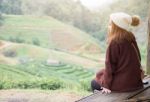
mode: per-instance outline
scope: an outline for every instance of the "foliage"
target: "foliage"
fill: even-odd
[[[42,82],[40,86],[41,86],[41,89],[45,89],[54,90],[64,87],[63,86],[62,82],[57,79],[55,80],[47,80]]]
[[[3,52],[4,56],[9,57],[16,57],[17,55],[16,51],[14,50],[7,50]]]
[[[32,38],[32,41],[34,45],[40,46],[40,40],[37,38]]]
[[[32,62],[26,63],[22,65],[11,66],[7,65],[0,65],[0,72],[1,70],[0,79],[0,89],[20,88],[23,89],[35,88],[47,90],[54,90],[62,88],[71,89],[77,89],[86,91],[90,91],[90,82],[91,78],[94,74],[92,71],[85,69],[79,66],[68,64],[65,63],[60,65],[61,66],[55,66],[47,65],[38,61],[34,61]]]
[[[17,43],[24,43],[25,42],[24,39],[18,36],[17,35],[15,39]]]
[[[3,18],[0,10],[0,26],[2,26],[4,18]]]
[[[12,42],[20,43],[24,43],[26,41],[20,36],[13,36],[15,37],[10,36],[8,40]]]
[[[42,0],[7,0],[3,0],[1,4],[2,4],[1,10],[3,13],[10,14],[22,14],[42,15],[40,14],[51,16],[59,20],[69,24],[74,25],[74,26],[79,28],[87,32],[92,33],[98,30],[100,30],[100,21],[99,16],[95,13],[93,13],[90,11],[85,7],[79,1],[77,2],[70,0],[46,0],[42,2],[40,1]]]
[[[41,89],[54,90],[58,89],[63,88],[63,84],[62,83],[64,82],[59,81],[59,79],[54,78],[56,79],[46,79],[46,80],[41,78],[41,79],[24,80],[18,81],[1,80],[0,81],[0,89],[10,89],[14,88],[27,89],[36,88]]]
[[[0,4],[1,2],[1,6],[0,9],[2,13],[11,14],[22,14],[21,6],[22,4],[22,0],[1,0]]]

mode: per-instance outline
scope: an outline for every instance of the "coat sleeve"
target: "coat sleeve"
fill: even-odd
[[[113,78],[114,73],[116,69],[117,64],[119,55],[119,45],[116,44],[116,43],[112,43],[108,46],[106,54],[105,69],[104,78],[103,83],[103,87],[110,89],[111,89],[111,85]]]
[[[137,44],[136,40],[133,41],[133,42],[135,46],[138,53],[138,55],[140,59],[141,62],[141,58],[140,51]]]
[[[140,50],[139,51],[138,44],[137,44],[136,39],[133,41],[133,43],[137,51],[139,57],[140,63],[141,63],[141,54],[140,54]],[[143,71],[142,66],[141,66],[140,71],[141,71],[141,76],[143,80],[144,71]],[[141,65],[141,64],[140,65]]]

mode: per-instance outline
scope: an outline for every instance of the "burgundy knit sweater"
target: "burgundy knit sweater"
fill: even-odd
[[[141,78],[141,74],[140,63],[138,57],[139,56],[141,61],[141,58],[139,50],[135,38],[132,42],[126,41],[128,40],[123,40],[123,41],[119,43],[113,42],[110,43],[107,49],[106,55],[105,68],[104,70],[97,73],[97,77],[99,80],[99,82],[101,85],[102,86],[111,90],[111,91],[122,92],[133,91],[142,88],[143,86]],[[135,48],[130,44],[133,43],[136,48],[136,50],[138,51],[138,55],[137,52],[135,50]]]

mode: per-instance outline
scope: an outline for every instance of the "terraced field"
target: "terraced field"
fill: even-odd
[[[15,66],[4,65],[0,65],[0,72],[1,70],[0,78],[1,82],[3,81],[7,83],[7,82],[11,83],[11,81],[14,85],[14,81],[17,82],[15,81],[24,82],[22,83],[26,82],[27,84],[31,82],[33,83],[32,79],[33,80],[34,80],[34,83],[39,83],[37,82],[39,81],[34,79],[40,79],[40,83],[42,84],[46,82],[42,80],[44,80],[46,79],[47,81],[53,79],[54,77],[57,81],[58,78],[60,81],[61,82],[65,82],[65,85],[69,86],[71,85],[75,85],[71,87],[80,86],[81,82],[84,81],[90,81],[92,78],[94,74],[94,72],[80,66],[77,66],[69,64],[65,64],[65,63],[58,65],[48,65],[44,63],[37,62],[33,62],[31,63]],[[2,87],[8,87],[6,86],[2,85],[4,86]]]
[[[11,88],[31,89],[35,88],[37,89],[60,90],[58,89],[67,90],[71,90],[75,89],[76,91],[83,92],[88,92],[90,89],[90,82],[94,75],[94,71],[101,67],[102,63],[100,53],[100,49],[99,42],[94,38],[88,34],[70,25],[65,24],[51,17],[43,16],[45,17],[37,16],[39,17],[34,16],[16,15],[4,15],[4,21],[3,25],[0,30],[0,73],[0,89],[13,89]],[[55,65],[49,65],[45,63],[50,59],[55,60],[61,62],[61,64]]]
[[[88,79],[92,77],[94,73],[86,69],[79,66],[70,65],[64,64],[65,65],[57,66],[43,66],[46,68],[50,70],[52,70],[57,73],[59,73],[63,75],[64,75],[64,77],[78,81],[84,79],[84,80]]]

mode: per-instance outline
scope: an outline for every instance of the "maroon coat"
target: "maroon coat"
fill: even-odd
[[[143,87],[142,81],[141,79],[141,75],[140,62],[138,58],[139,55],[141,61],[140,53],[137,45],[136,40],[134,40],[131,42],[125,40],[119,43],[113,42],[112,41],[109,45],[107,49],[106,55],[105,68],[102,72],[101,70],[97,75],[97,78],[99,82],[101,85],[102,86],[111,90],[112,91],[122,92],[133,91]],[[134,47],[130,44],[133,43],[136,48],[138,52],[138,57],[136,52]]]

